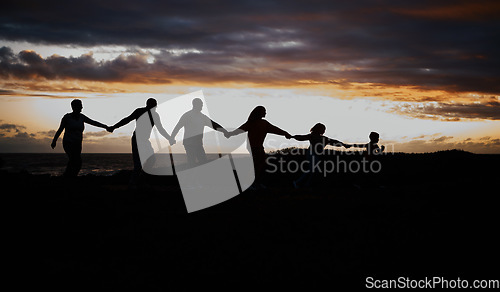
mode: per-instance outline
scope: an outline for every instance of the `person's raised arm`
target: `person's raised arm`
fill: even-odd
[[[56,143],[63,130],[64,130],[66,126],[66,122],[65,115],[61,120],[60,126],[59,127],[55,134],[51,144],[51,148],[54,149],[56,147]]]

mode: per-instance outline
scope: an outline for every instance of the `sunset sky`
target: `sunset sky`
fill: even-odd
[[[148,97],[154,97],[160,102],[202,89],[211,117],[225,127],[241,126],[255,105],[266,105],[269,121],[293,134],[306,134],[315,123],[322,122],[327,126],[327,136],[349,143],[367,143],[370,131],[380,132],[380,143],[397,152],[429,152],[448,149],[461,149],[477,153],[500,153],[500,1],[231,1],[20,1],[3,3],[0,17],[0,152],[62,152],[62,146],[53,151],[49,145],[62,116],[70,110],[70,100],[82,98],[85,115],[110,126],[144,104]],[[133,123],[110,134],[87,124],[84,139],[84,152],[130,152],[130,137],[134,128]],[[266,146],[279,148],[284,139],[274,139]],[[169,133],[175,125],[166,123],[165,127]]]

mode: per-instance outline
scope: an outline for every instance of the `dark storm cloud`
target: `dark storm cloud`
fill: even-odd
[[[25,127],[21,125],[19,125],[8,123],[3,123],[1,124],[0,125],[0,132],[14,132],[19,133],[20,131],[25,129]]]
[[[39,78],[43,78],[51,80],[58,79],[72,79],[98,81],[119,81],[142,82],[154,81],[164,83],[170,82],[165,75],[153,76],[152,74],[158,73],[156,69],[148,64],[144,55],[121,56],[113,60],[99,62],[95,60],[91,54],[85,54],[78,57],[64,57],[55,55],[45,58],[33,51],[21,51],[18,55],[9,54],[8,61],[0,61],[0,75],[4,78],[12,77],[16,79],[22,79],[29,80]],[[10,48],[2,47],[0,51],[11,51]]]
[[[15,91],[11,90],[0,89],[0,95],[10,95],[15,94]]]
[[[162,51],[153,64],[146,63],[141,56],[124,57],[105,63],[96,62],[90,55],[73,58],[52,57],[40,60],[32,51],[17,55],[7,49],[0,50],[3,77],[31,78],[38,75],[47,78],[72,78],[86,80],[150,82],[161,83],[181,79],[205,82],[222,81],[239,81],[292,84],[303,79],[325,82],[342,78],[350,82],[364,82],[394,85],[412,85],[427,89],[442,89],[453,92],[474,91],[500,94],[500,58],[496,51],[500,44],[500,23],[497,16],[500,11],[500,5],[494,1],[413,1],[160,1],[125,1],[66,1],[11,1],[5,4],[0,15],[0,39],[37,43],[86,46],[107,45],[120,45],[128,47],[156,48]],[[199,53],[173,57],[167,53],[173,49],[197,49]],[[15,62],[21,60],[22,66]]]

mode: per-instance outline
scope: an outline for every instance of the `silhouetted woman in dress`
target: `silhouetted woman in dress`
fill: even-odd
[[[285,136],[288,140],[292,136],[287,132],[273,125],[263,118],[266,116],[266,110],[264,106],[257,106],[252,111],[249,116],[247,121],[237,129],[225,135],[228,137],[240,134],[244,132],[248,132],[249,149],[251,152],[253,158],[255,174],[255,180],[252,189],[265,187],[261,183],[263,173],[265,169],[265,162],[266,156],[263,145],[265,138],[268,133]]]
[[[93,120],[81,113],[83,106],[81,100],[75,98],[71,103],[72,112],[64,115],[61,121],[59,128],[56,132],[51,145],[53,149],[56,147],[56,142],[64,129],[63,148],[69,159],[63,176],[70,177],[76,177],[81,169],[82,163],[81,157],[84,125],[86,123],[101,128],[108,129],[108,126]]]

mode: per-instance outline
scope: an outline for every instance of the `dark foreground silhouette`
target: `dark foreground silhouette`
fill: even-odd
[[[153,147],[151,146],[150,137],[153,126],[157,128],[159,133],[172,145],[176,143],[175,139],[169,135],[162,125],[160,116],[156,111],[157,101],[153,98],[149,98],[146,102],[146,106],[136,109],[128,116],[122,119],[113,126],[109,127],[108,131],[112,132],[116,129],[121,127],[135,120],[136,122],[136,128],[133,133],[131,140],[134,171],[131,180],[132,185],[137,184],[141,172],[143,168],[143,164],[154,162],[152,160],[142,163],[141,162],[139,148],[148,154],[142,153],[146,158],[154,153]],[[147,118],[140,118],[147,114]]]
[[[69,189],[63,178],[15,173],[1,173],[1,182],[5,191],[12,188],[13,192],[3,192],[11,234],[5,236],[15,244],[7,251],[15,256],[15,263],[26,281],[19,284],[35,283],[39,287],[63,287],[69,290],[82,287],[119,289],[123,287],[153,291],[165,289],[175,284],[241,287],[234,284],[263,286],[270,282],[285,286],[300,284],[309,286],[324,282],[333,288],[340,285],[364,288],[366,277],[389,279],[397,277],[412,277],[416,279],[435,276],[466,279],[498,279],[498,224],[500,217],[496,167],[500,161],[500,155],[480,155],[454,151],[429,154],[400,154],[383,156],[383,168],[377,180],[381,186],[360,189],[352,186],[363,177],[352,173],[334,173],[321,180],[314,189],[294,189],[291,182],[303,173],[272,173],[267,189],[244,193],[222,204],[188,215],[175,177],[147,177],[149,187],[135,191],[128,190],[127,186],[130,173],[125,171],[111,177],[82,176],[70,183],[78,188]],[[286,160],[306,158],[279,154]]]
[[[57,141],[64,130],[63,144],[63,148],[68,157],[68,161],[64,175],[67,177],[76,177],[78,174],[82,166],[82,161],[81,157],[83,138],[84,125],[88,124],[108,130],[111,129],[106,125],[93,120],[81,113],[83,106],[82,101],[78,99],[74,99],[71,103],[72,112],[65,114],[61,120],[60,125],[53,138],[51,145],[52,149],[56,148]]]

